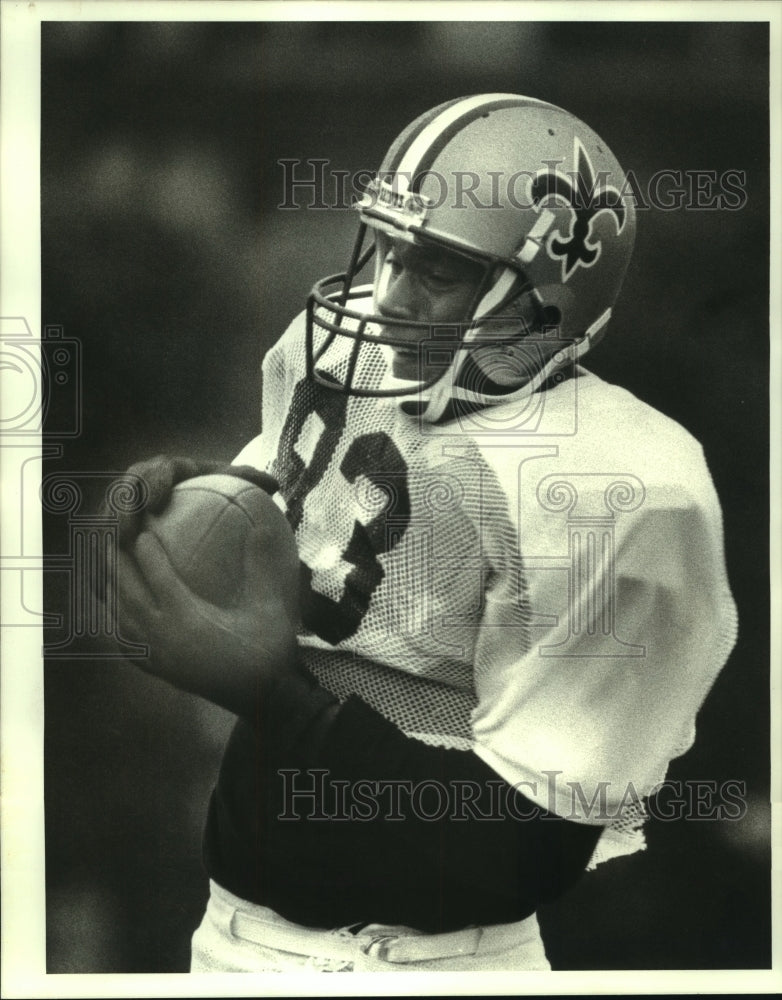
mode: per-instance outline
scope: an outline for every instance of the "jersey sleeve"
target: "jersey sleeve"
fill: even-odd
[[[537,514],[525,534],[524,546],[534,552],[525,565],[531,641],[520,654],[507,625],[518,616],[518,592],[501,577],[486,597],[486,611],[476,653],[477,708],[474,713],[475,752],[502,777],[540,805],[574,821],[608,825],[619,820],[627,806],[649,795],[665,775],[670,761],[692,745],[696,714],[735,641],[736,615],[724,568],[721,511],[699,447],[697,462],[689,455],[686,476],[646,480],[617,476],[620,492],[611,511],[610,483],[598,476],[571,477],[569,495],[563,483],[540,504],[544,480],[536,481]]]
[[[247,464],[266,472],[270,472],[270,467],[276,453],[277,444],[289,403],[291,390],[286,360],[289,344],[303,337],[304,314],[302,312],[290,325],[273,347],[266,353],[262,365],[262,400],[261,433],[249,441],[232,462],[237,465]]]

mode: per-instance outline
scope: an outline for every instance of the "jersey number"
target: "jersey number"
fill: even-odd
[[[353,438],[338,468],[347,484],[354,486],[362,475],[387,500],[366,524],[354,519],[352,534],[340,558],[351,567],[345,576],[342,595],[337,601],[313,588],[313,570],[302,561],[302,619],[306,628],[334,646],[356,634],[368,609],[373,595],[386,574],[377,556],[391,551],[404,535],[410,520],[410,500],[407,482],[407,467],[401,454],[389,436],[381,431]],[[287,503],[289,521],[295,532],[301,523],[307,497],[320,482],[333,458],[345,430],[348,399],[344,394],[327,391],[303,379],[296,386],[282,433],[273,472],[280,483],[280,490]],[[319,418],[323,429],[306,464],[295,448],[306,422],[314,414]],[[337,518],[342,497],[335,496],[331,500]]]

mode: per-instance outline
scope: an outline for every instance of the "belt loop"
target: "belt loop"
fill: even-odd
[[[232,937],[241,939],[242,935],[236,925],[236,918],[239,911],[234,907],[232,907],[230,913],[228,925],[229,932]]]

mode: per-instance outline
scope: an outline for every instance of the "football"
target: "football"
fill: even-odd
[[[242,584],[246,549],[251,533],[260,530],[262,539],[259,557],[268,561],[269,583],[294,590],[293,580],[298,574],[298,556],[294,537],[285,516],[269,494],[259,487],[237,476],[226,474],[211,474],[186,480],[174,487],[169,502],[159,514],[145,514],[143,529],[158,537],[176,572],[194,593],[213,604],[223,607],[231,607]]]

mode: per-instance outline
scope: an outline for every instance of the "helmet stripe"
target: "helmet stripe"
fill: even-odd
[[[399,161],[396,171],[413,179],[430,170],[436,157],[453,137],[468,123],[475,120],[488,111],[529,104],[540,105],[545,102],[510,94],[482,94],[460,100],[444,109],[421,129],[409,145]]]
[[[403,130],[389,149],[383,161],[380,171],[383,176],[395,173],[398,169],[400,161],[416,138],[426,126],[445,110],[462,102],[465,98],[456,98],[439,105],[422,114]]]

